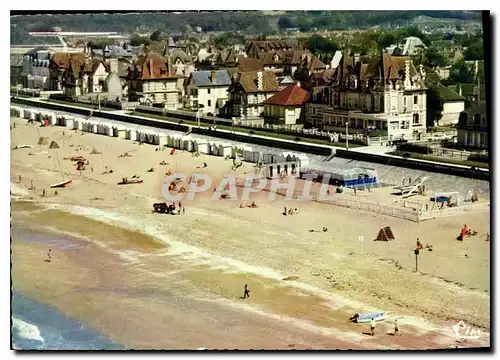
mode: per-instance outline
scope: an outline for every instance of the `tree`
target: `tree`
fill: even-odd
[[[314,54],[319,53],[333,53],[340,48],[339,44],[334,41],[328,39],[319,35],[313,35],[307,39],[306,43],[306,47]]]
[[[458,83],[470,83],[474,82],[474,78],[473,74],[471,70],[463,60],[461,60],[454,64],[451,69],[450,73],[450,77],[453,82]]]
[[[280,17],[278,21],[278,26],[281,30],[282,29],[294,28],[295,26],[292,20],[288,17]]]
[[[360,53],[363,55],[367,55],[371,57],[376,56],[379,52],[380,45],[375,41],[371,40],[362,44]]]
[[[130,38],[130,42],[131,46],[139,46],[143,44],[145,45],[149,45],[151,42],[148,38],[142,37],[136,34],[133,34]]]
[[[164,39],[164,35],[162,31],[160,30],[156,30],[151,34],[150,39],[152,41],[159,42],[163,40]]]
[[[386,48],[394,44],[396,44],[396,38],[393,33],[389,32],[388,32],[381,35],[380,36],[378,40],[378,44],[379,44],[381,48]]]
[[[301,32],[309,32],[312,27],[312,21],[308,18],[301,18],[296,21],[297,28],[298,27]]]
[[[446,64],[446,60],[444,56],[441,51],[437,48],[433,46],[430,47],[425,50],[424,54],[426,59],[426,63],[431,67],[441,66],[445,66]]]
[[[482,41],[479,41],[472,44],[465,50],[464,55],[464,59],[467,60],[484,60],[484,56],[483,43]]]

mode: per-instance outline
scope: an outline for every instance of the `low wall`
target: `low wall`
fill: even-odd
[[[332,153],[332,149],[328,147],[323,147],[308,143],[282,141],[278,139],[260,137],[239,133],[235,134],[227,131],[215,130],[210,130],[206,128],[199,128],[192,126],[179,124],[170,121],[157,119],[150,119],[131,115],[117,114],[93,110],[92,112],[93,116],[100,117],[123,122],[183,132],[188,132],[190,129],[192,134],[196,134],[224,139],[229,140],[243,142],[271,147],[277,147],[288,150],[324,156],[330,156]],[[12,98],[10,102],[26,105],[33,107],[44,108],[80,114],[87,116],[91,114],[91,110],[68,105],[34,101],[29,99]]]
[[[472,170],[468,167],[434,162],[427,162],[416,159],[395,157],[389,157],[381,155],[342,150],[339,149],[335,151],[338,157],[361,161],[369,162],[420,170],[425,171],[440,173],[483,180],[490,181],[490,175],[489,171],[481,170]]]

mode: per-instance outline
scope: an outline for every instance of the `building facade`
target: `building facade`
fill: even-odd
[[[481,149],[488,150],[488,126],[486,108],[485,102],[482,103],[475,106],[468,110],[461,113],[457,128],[457,142],[462,146],[477,149]]]
[[[329,85],[311,89],[312,102],[306,105],[306,122],[308,126],[325,130],[345,132],[346,123],[350,131],[366,133],[373,130],[378,130],[381,135],[388,136],[393,139],[409,139],[416,133],[426,132],[426,87],[423,80],[423,69],[418,73],[409,57],[396,57],[382,53],[376,59],[349,59],[345,52],[341,61],[335,72]]]
[[[227,90],[231,84],[231,79],[227,70],[212,70],[210,71],[197,71],[192,73],[187,80],[185,88],[186,98],[186,105],[192,110],[200,110],[204,115],[208,114],[217,115],[219,111],[225,104],[228,98]]]
[[[264,106],[263,102],[268,99],[279,91],[279,86],[274,72],[270,71],[253,71],[249,72],[240,72],[228,90],[228,100],[222,114],[228,117],[232,117],[244,119],[249,119],[262,118],[264,111]]]
[[[300,83],[296,85],[292,85],[282,90],[263,102],[264,106],[264,114],[265,122],[274,124],[296,126],[300,123],[302,112],[305,104],[308,100],[310,96],[308,92],[300,87]]]
[[[136,101],[147,104],[162,104],[165,108],[175,110],[180,108],[181,102],[177,86],[177,76],[174,74],[173,69],[166,59],[151,51],[149,54],[139,57],[132,67],[129,68],[127,79],[129,101],[136,102]]]

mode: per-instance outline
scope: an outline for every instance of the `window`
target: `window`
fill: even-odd
[[[390,129],[393,130],[399,130],[399,121],[391,121],[390,124]]]
[[[418,103],[418,95],[414,95],[414,105],[417,105]]]
[[[481,123],[481,118],[480,114],[476,114],[473,116],[473,120],[474,126],[479,126]]]
[[[417,114],[413,114],[413,125],[418,125],[420,124],[419,115]]]
[[[208,100],[208,105],[207,103],[208,107],[211,107],[211,100]]]
[[[207,94],[210,95],[211,94],[211,90],[209,87],[207,90]]]

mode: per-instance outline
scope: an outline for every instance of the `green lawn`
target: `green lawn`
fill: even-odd
[[[45,102],[54,103],[58,103],[60,104],[73,106],[86,108],[96,110],[98,106],[84,103],[76,102],[63,101],[61,100],[50,99]],[[101,110],[108,111],[115,111],[118,109],[107,108],[103,106],[101,106]]]
[[[404,151],[396,150],[388,154],[398,156],[405,157],[404,154],[412,154],[409,158],[425,160],[438,162],[465,166],[472,167],[472,166],[481,168],[485,168],[489,169],[489,163],[480,162],[465,160],[451,159],[416,153],[412,153]]]
[[[235,126],[234,128],[230,126],[224,125],[217,125],[217,129],[222,129],[230,131],[234,130],[235,131],[248,134],[252,130],[253,134],[263,136],[280,139],[292,140],[293,141],[296,137],[300,137],[300,135],[294,136],[294,135],[270,132],[262,131],[239,127]],[[308,143],[318,144],[330,146],[345,147],[345,143],[335,142],[331,142],[323,140],[313,139],[303,137],[305,138],[301,138],[301,142]],[[163,116],[140,112],[137,111],[133,113],[139,116],[148,117],[153,119],[162,120],[166,120],[177,123],[181,120],[167,117]],[[187,120],[182,120],[183,124],[196,126],[199,124],[195,121]],[[365,145],[354,144],[350,142],[348,147],[353,148],[364,146]],[[200,127],[207,128],[211,125],[204,123],[200,123]]]

